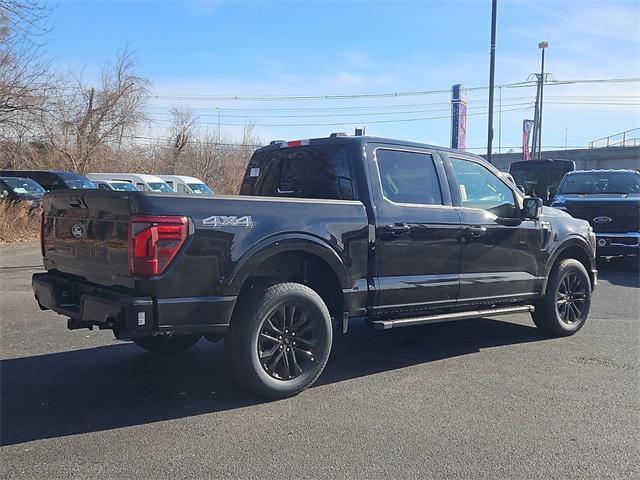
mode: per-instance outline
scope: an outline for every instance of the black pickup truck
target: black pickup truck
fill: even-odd
[[[576,171],[567,173],[560,184],[552,206],[568,213],[577,218],[587,220],[593,227],[597,240],[597,257],[637,257],[640,253],[640,172],[633,170],[608,170],[596,170]]]
[[[381,329],[530,311],[537,327],[552,335],[571,335],[585,325],[597,276],[595,265],[595,237],[589,224],[523,195],[492,166],[475,155],[434,146],[372,137],[333,135],[329,138],[280,142],[258,149],[249,162],[239,196],[201,197],[93,190],[52,192],[45,196],[42,229],[42,252],[47,272],[33,275],[32,285],[39,306],[69,317],[68,327],[111,329],[119,339],[130,339],[151,352],[169,353],[187,349],[203,337],[213,341],[224,338],[226,357],[239,383],[259,394],[274,397],[293,396],[315,382],[330,356],[334,327],[346,333],[350,322],[360,318],[374,328]]]

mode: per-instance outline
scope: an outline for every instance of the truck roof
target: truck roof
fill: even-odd
[[[417,142],[364,135],[355,135],[333,134],[328,137],[322,137],[310,139],[289,141],[281,140],[276,140],[265,146],[257,149],[256,153],[282,148],[302,146],[318,144],[343,144],[356,143],[360,144],[371,143],[375,143],[401,145],[410,147],[425,148],[441,151],[445,151],[453,153],[462,153],[482,159],[483,158],[470,152],[458,150],[447,147]]]
[[[577,170],[567,173],[567,175],[574,175],[580,173],[626,173],[639,174],[638,170],[628,169],[591,169],[587,170]]]

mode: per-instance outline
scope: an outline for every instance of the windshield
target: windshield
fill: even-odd
[[[116,191],[138,191],[137,187],[134,185],[128,182],[110,182],[110,186]]]
[[[21,195],[29,195],[40,196],[46,193],[45,189],[33,180],[25,178],[3,178],[3,180],[9,187],[14,193]]]
[[[584,172],[586,173],[573,174],[566,177],[563,182],[558,193],[563,194],[591,194],[614,193],[623,194],[640,193],[640,174],[629,172]]]
[[[188,185],[191,190],[196,194],[209,195],[213,195],[213,193],[209,188],[209,187],[202,183],[189,183]]]
[[[79,177],[81,178],[65,179],[63,180],[69,189],[95,189],[96,187],[92,182],[86,179]]]
[[[151,191],[155,192],[172,193],[173,193],[173,191],[169,186],[169,185],[163,182],[148,182],[147,184]]]

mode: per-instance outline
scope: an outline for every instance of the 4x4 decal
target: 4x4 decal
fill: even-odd
[[[238,227],[253,228],[253,221],[251,216],[211,216],[203,219],[202,223],[203,227],[211,227],[215,228],[230,227]]]

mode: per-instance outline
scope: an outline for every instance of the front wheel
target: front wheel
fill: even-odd
[[[332,325],[328,310],[322,299],[315,291],[304,285],[295,283],[283,283],[261,288],[257,287],[239,299],[240,305],[234,314],[230,329],[225,340],[225,352],[235,378],[241,385],[259,395],[275,398],[283,398],[295,395],[312,385],[322,372],[328,360],[332,342]]]
[[[201,339],[201,335],[189,335],[187,336],[156,336],[137,338],[133,340],[135,344],[144,349],[156,354],[177,354],[190,348]]]
[[[584,266],[578,261],[574,259],[564,259],[554,267],[549,278],[544,298],[535,304],[535,310],[532,314],[534,322],[539,329],[556,336],[571,336],[583,327],[588,317],[591,301],[591,285],[589,276]]]

